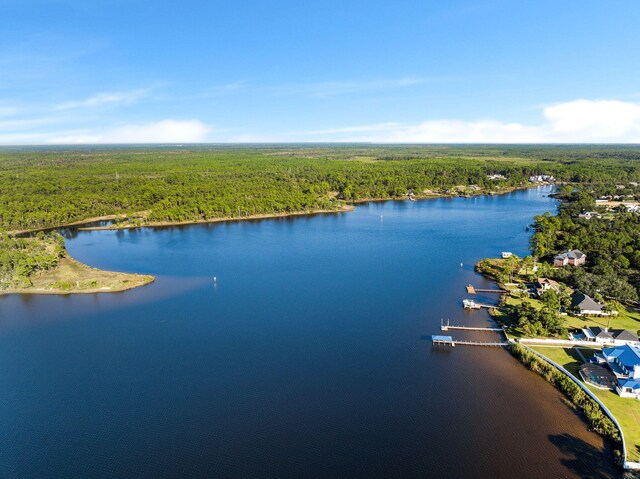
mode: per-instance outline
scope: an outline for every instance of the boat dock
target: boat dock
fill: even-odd
[[[433,345],[441,345],[455,347],[456,345],[469,346],[501,347],[507,347],[511,344],[508,342],[492,342],[470,341],[465,341],[455,340],[450,336],[432,335],[432,341]]]
[[[489,327],[473,327],[463,326],[451,325],[448,319],[446,325],[441,319],[441,331],[448,331],[449,329],[456,330],[476,331],[497,332],[503,332],[502,328],[496,327],[495,328]]]
[[[468,294],[485,293],[506,293],[509,291],[502,289],[488,289],[476,288],[472,285],[470,284],[465,287],[467,288],[466,289]]]
[[[466,299],[465,298],[462,302],[465,309],[479,309],[483,308],[490,309],[498,307],[495,305],[489,305],[476,302],[472,300]]]

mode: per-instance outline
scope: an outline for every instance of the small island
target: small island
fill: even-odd
[[[0,237],[0,295],[16,293],[31,294],[56,294],[118,292],[149,284],[156,279],[152,276],[100,270],[86,265],[72,258],[66,250],[63,237],[56,233],[40,233],[34,238],[11,238],[6,235]]]

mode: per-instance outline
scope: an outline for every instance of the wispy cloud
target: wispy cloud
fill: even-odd
[[[211,128],[200,120],[179,120],[167,119],[143,124],[133,124],[102,131],[86,132],[48,138],[47,143],[70,144],[106,144],[111,143],[115,144],[138,143],[171,143],[180,142],[189,143],[206,142]]]
[[[7,118],[0,121],[0,143],[160,143],[217,141],[222,142],[265,142],[310,141],[396,143],[640,143],[640,103],[630,101],[577,99],[540,108],[542,120],[528,124],[515,121],[502,121],[494,119],[481,119],[469,121],[457,119],[432,119],[417,123],[388,122],[289,132],[268,133],[215,129],[215,139],[211,135],[214,130],[211,126],[198,119],[186,120],[167,119],[107,128],[97,126],[91,129],[77,130],[77,122],[51,117],[17,119]],[[52,131],[53,125],[57,125],[57,131]],[[66,131],[60,125],[67,125]]]
[[[17,115],[20,111],[20,109],[16,107],[14,107],[0,106],[0,117],[9,117]]]
[[[590,100],[580,99],[544,107],[542,112],[544,120],[538,124],[527,124],[486,119],[467,121],[452,119],[428,120],[417,124],[385,123],[370,125],[349,126],[341,128],[299,132],[297,138],[314,139],[321,138],[332,141],[393,143],[640,143],[640,103],[627,102],[614,100]],[[363,133],[357,136],[349,133]]]
[[[53,110],[66,110],[78,108],[91,108],[107,106],[126,105],[130,105],[148,97],[151,92],[151,88],[146,88],[129,91],[109,92],[99,93],[87,98],[81,100],[64,102],[54,106]]]
[[[410,87],[426,83],[428,80],[424,78],[406,77],[407,78],[391,79],[359,80],[345,81],[331,81],[284,85],[269,87],[265,87],[258,89],[262,92],[275,95],[302,95],[307,97],[324,99],[342,95],[368,92],[378,90],[385,90]]]

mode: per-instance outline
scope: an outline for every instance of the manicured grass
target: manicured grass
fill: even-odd
[[[567,326],[569,329],[573,329],[589,327],[607,327],[610,320],[610,329],[627,329],[637,333],[640,328],[640,313],[633,311],[626,311],[619,315],[610,319],[606,317],[585,318],[581,317],[567,316]]]
[[[635,461],[640,460],[640,401],[629,398],[622,398],[612,391],[601,390],[591,386],[586,386],[605,404],[614,415],[622,427],[627,445],[628,460]],[[578,349],[586,359],[597,349],[586,348],[567,348],[536,346],[532,348],[564,367],[579,379],[578,370],[583,361],[577,351]]]

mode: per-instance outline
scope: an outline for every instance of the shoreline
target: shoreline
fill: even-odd
[[[371,198],[366,198],[354,200],[342,200],[347,203],[336,209],[324,209],[304,211],[298,211],[283,213],[269,213],[244,216],[235,216],[206,219],[179,221],[161,221],[142,223],[138,225],[129,224],[102,226],[82,226],[102,221],[112,221],[119,218],[125,220],[128,215],[120,213],[98,216],[59,225],[29,229],[7,231],[8,236],[19,236],[68,228],[78,227],[78,231],[117,230],[139,228],[148,228],[195,225],[222,222],[231,222],[249,220],[254,220],[324,214],[340,213],[353,211],[357,205],[372,202],[399,201],[409,201],[408,196],[403,197]],[[415,200],[425,200],[441,198],[454,198],[458,197],[467,198],[483,196],[495,196],[545,186],[553,186],[548,184],[527,184],[518,186],[508,187],[496,191],[478,190],[467,194],[439,193],[414,195]],[[138,212],[137,215],[145,212]],[[456,187],[464,187],[460,185]]]
[[[285,218],[299,216],[330,214],[349,212],[354,210],[355,206],[348,204],[334,210],[317,210],[283,213],[261,214],[238,217],[225,217],[202,220],[189,220],[176,222],[170,221],[147,222],[137,225],[129,224],[87,227],[79,227],[78,231],[93,231],[116,230],[143,228],[158,228],[195,225],[225,222],[234,222],[267,219]]]
[[[488,311],[489,316],[500,326],[511,345],[508,349],[511,356],[515,359],[524,367],[536,373],[557,390],[563,394],[574,408],[580,412],[586,424],[593,428],[594,432],[615,445],[615,463],[625,470],[632,470],[636,468],[627,468],[627,452],[624,440],[624,431],[613,414],[599,401],[589,397],[591,404],[609,420],[619,435],[619,440],[606,427],[606,421],[590,417],[587,412],[589,408],[577,400],[577,395],[569,388],[565,382],[560,381],[528,356],[521,351],[526,350],[537,356],[554,368],[556,372],[571,382],[576,383],[578,387],[584,389],[577,379],[546,357],[528,347],[526,344],[520,342],[520,338],[510,338],[505,328],[506,324],[496,315],[496,310],[505,305],[506,298],[509,293],[503,293],[495,307]],[[476,266],[485,259],[481,259],[474,266],[474,271],[484,277],[492,281],[501,288],[501,284],[496,277],[485,271],[480,271]],[[592,396],[591,392],[586,395]]]
[[[124,214],[115,214],[93,217],[62,225],[44,228],[28,230],[19,230],[8,232],[13,236],[19,236],[28,235],[42,231],[50,231],[77,227],[78,231],[114,231],[141,228],[163,228],[227,222],[233,222],[315,215],[324,214],[332,214],[350,212],[356,209],[356,205],[372,202],[397,201],[409,201],[408,197],[394,198],[370,198],[355,200],[341,206],[334,210],[317,210],[267,214],[261,214],[239,217],[230,217],[214,218],[206,220],[190,220],[177,222],[167,221],[150,222],[137,225],[124,223],[104,226],[81,226],[101,221],[112,221],[119,218],[126,219]],[[12,294],[56,295],[87,294],[122,292],[149,284],[155,281],[155,277],[129,273],[112,272],[93,268],[77,261],[67,253],[66,258],[80,267],[90,269],[98,274],[112,275],[127,283],[132,280],[131,284],[120,284],[116,286],[88,288],[81,289],[77,286],[69,285],[65,288],[31,286],[27,288],[13,288],[0,291],[0,296]],[[485,190],[478,190],[469,195],[436,193],[427,195],[413,196],[417,200],[423,200],[443,198],[489,196],[506,194],[516,191],[534,188],[542,186],[537,184],[528,184],[519,186],[506,188],[495,192],[489,192]]]
[[[30,295],[60,295],[83,294],[112,293],[121,292],[148,285],[156,280],[155,276],[102,270],[82,263],[71,256],[67,251],[65,256],[61,259],[60,264],[50,270],[46,270],[38,273],[32,277],[32,287],[10,288],[0,290],[0,296],[15,294]]]

